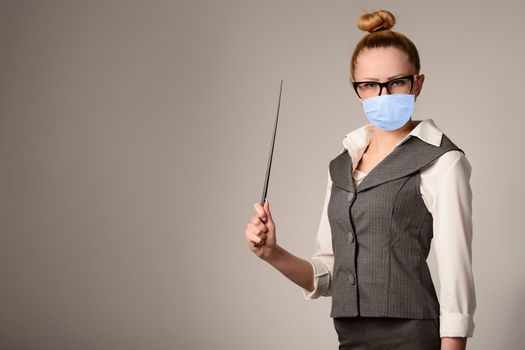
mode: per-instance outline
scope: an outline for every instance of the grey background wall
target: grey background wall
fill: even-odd
[[[336,349],[338,340],[329,315],[330,298],[304,301],[300,289],[250,252],[242,235],[256,201],[260,198],[280,79],[285,81],[269,193],[279,244],[304,259],[311,256],[324,196],[328,161],[339,152],[343,135],[366,122],[360,105],[348,83],[348,60],[355,45],[362,35],[355,23],[363,12],[386,7],[399,20],[394,28],[414,40],[421,55],[425,86],[416,104],[415,119],[431,118],[465,151],[473,169],[474,221],[473,263],[478,301],[475,335],[468,342],[469,349],[522,349],[525,342],[525,295],[523,207],[523,64],[525,53],[523,3],[519,1],[269,1],[0,1],[0,349]],[[436,288],[439,284],[433,250],[429,259]]]

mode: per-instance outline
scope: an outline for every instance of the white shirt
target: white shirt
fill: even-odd
[[[472,337],[474,328],[473,315],[476,308],[476,301],[472,267],[472,195],[470,184],[471,167],[463,152],[455,150],[445,153],[420,170],[420,191],[425,204],[433,218],[433,239],[440,284],[439,298],[440,308],[440,337]],[[301,289],[306,300],[312,300],[322,296],[331,296],[331,283],[333,268],[333,255],[331,231],[327,214],[327,208],[330,197],[332,183],[328,170],[328,181],[324,204],[315,243],[315,251],[310,260],[314,270],[314,289],[311,293],[305,289]],[[366,175],[356,168],[372,136],[373,124],[368,124],[346,134],[343,140],[343,147],[348,150],[352,160],[354,181],[359,184]],[[418,124],[396,147],[411,137],[417,137],[430,144],[439,146],[443,134],[432,119],[414,120]]]

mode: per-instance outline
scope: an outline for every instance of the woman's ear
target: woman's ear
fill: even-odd
[[[418,76],[417,79],[414,84],[414,89],[413,91],[416,97],[420,94],[423,87],[424,80],[425,78],[424,74],[422,74]]]

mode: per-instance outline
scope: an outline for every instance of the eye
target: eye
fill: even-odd
[[[377,83],[370,82],[366,82],[366,83],[361,84],[364,88],[369,89],[374,89],[378,87]]]
[[[397,87],[402,86],[406,84],[408,84],[409,81],[406,79],[398,79],[400,80],[395,80],[389,83],[390,86],[394,86]]]

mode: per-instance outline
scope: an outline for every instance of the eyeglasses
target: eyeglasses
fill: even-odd
[[[407,94],[411,92],[414,80],[414,76],[417,74],[413,74],[396,78],[382,83],[374,81],[370,81],[352,82],[355,91],[360,98],[363,99],[381,95],[382,89],[384,86],[389,94]]]

